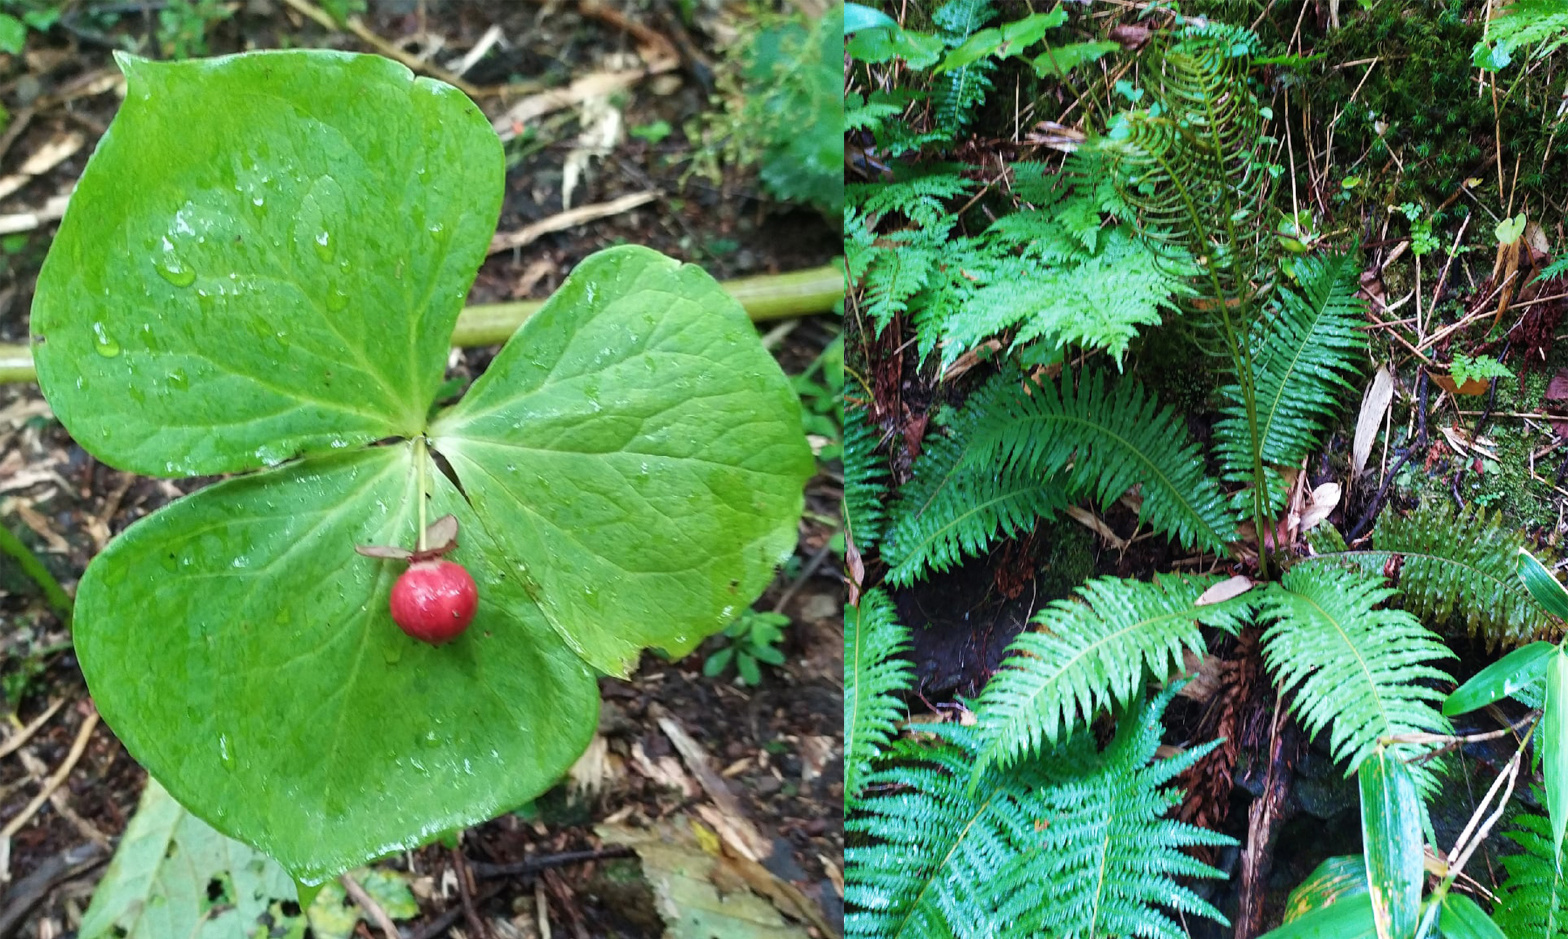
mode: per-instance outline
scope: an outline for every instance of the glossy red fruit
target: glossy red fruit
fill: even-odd
[[[415,639],[434,644],[446,643],[462,634],[472,620],[477,606],[477,589],[474,581],[464,567],[453,562],[438,559],[413,563],[398,579],[391,592],[390,607],[392,618],[404,632]]]

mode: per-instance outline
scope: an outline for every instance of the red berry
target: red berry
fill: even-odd
[[[415,639],[434,644],[447,642],[462,634],[473,618],[477,604],[477,589],[474,581],[463,566],[446,560],[432,560],[413,563],[399,578],[391,591],[390,606],[392,618],[404,632]]]

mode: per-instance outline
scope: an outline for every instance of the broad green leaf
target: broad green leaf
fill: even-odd
[[[281,904],[294,899],[295,886],[285,871],[268,857],[226,837],[185,810],[155,779],[149,779],[137,808],[83,918],[79,939],[220,939],[269,934],[268,926],[281,930],[299,924],[299,917],[285,915]],[[269,913],[271,923],[261,921]]]
[[[1412,776],[1396,754],[1379,745],[1358,768],[1366,877],[1379,939],[1413,939],[1420,919],[1423,878],[1423,849],[1421,825],[1421,805]]]
[[[479,611],[467,632],[452,644],[437,648],[408,638],[390,620],[387,597],[401,565],[354,554],[355,544],[413,544],[416,528],[416,469],[408,443],[303,461],[218,484],[180,500],[132,526],[90,564],[79,587],[74,640],[85,678],[104,718],[134,756],[188,808],[224,833],[267,851],[295,876],[311,882],[517,806],[544,791],[569,768],[595,730],[597,691],[592,673],[553,632],[508,569],[491,562],[499,553],[464,500],[431,464],[431,519],[451,511],[460,522],[459,546],[451,558],[471,571],[481,591]]]
[[[1520,549],[1517,562],[1519,576],[1528,591],[1545,612],[1562,620],[1568,620],[1568,591],[1527,549]]]
[[[1377,933],[1374,921],[1370,894],[1358,894],[1317,909],[1265,934],[1261,939],[1376,939]]]
[[[24,23],[16,17],[9,14],[0,13],[0,51],[13,55],[20,54],[25,46],[27,29]]]
[[[1543,715],[1538,728],[1539,738],[1536,742],[1542,764],[1547,805],[1553,834],[1553,853],[1561,852],[1565,830],[1568,826],[1568,652],[1559,646],[1549,658],[1547,664]]]
[[[1046,52],[1034,59],[1032,63],[1037,74],[1042,77],[1052,76],[1065,77],[1070,70],[1095,61],[1107,54],[1121,49],[1120,43],[1108,41],[1093,41],[1049,47]]]
[[[937,61],[945,47],[940,37],[907,29],[871,29],[856,33],[850,40],[847,47],[851,58],[876,65],[897,58],[902,58],[911,69],[920,70],[928,68]]]
[[[1517,649],[1483,669],[1448,696],[1443,705],[1443,715],[1451,717],[1478,709],[1503,698],[1508,697],[1541,680],[1545,672],[1546,661],[1556,648],[1551,642],[1538,641]]]
[[[798,400],[742,310],[706,273],[644,248],[625,246],[601,251],[581,263],[552,298],[524,324],[460,402],[437,418],[431,430],[432,446],[449,460],[477,514],[551,624],[593,666],[611,674],[626,675],[645,646],[679,656],[730,623],[762,590],[795,543],[804,483],[815,463],[802,435]]]
[[[883,27],[897,28],[897,24],[893,19],[882,12],[858,3],[849,2],[844,4],[844,35],[848,36],[860,30]]]
[[[1034,14],[1003,26],[980,30],[968,38],[963,44],[949,52],[932,74],[938,74],[965,66],[988,56],[1006,57],[1020,54],[1023,50],[1041,39],[1046,31],[1062,24],[1066,19],[1066,10],[1058,7],[1048,13]]]
[[[1439,924],[1444,939],[1507,939],[1504,933],[1480,907],[1468,896],[1450,891],[1444,896]]]
[[[126,101],[87,166],[39,278],[31,325],[39,380],[58,418],[86,450],[116,468],[157,476],[225,473],[275,464],[289,457],[420,432],[443,373],[451,331],[497,220],[505,170],[501,146],[478,107],[458,91],[380,57],[319,51],[265,52],[168,64],[119,56],[128,83]]]
[[[1288,895],[1282,921],[1287,923],[1348,897],[1363,895],[1368,892],[1365,858],[1357,855],[1327,857]]]

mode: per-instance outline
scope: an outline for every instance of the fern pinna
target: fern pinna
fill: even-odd
[[[896,694],[912,684],[913,668],[903,656],[909,642],[907,629],[896,622],[892,603],[884,591],[873,589],[864,594],[857,605],[845,607],[844,798],[851,802],[858,798],[871,765],[896,735],[896,724],[905,711]]]
[[[1038,758],[986,772],[980,786],[968,785],[980,738],[975,729],[946,723],[929,728],[932,741],[905,739],[894,746],[890,767],[869,777],[867,794],[845,825],[861,842],[846,849],[846,935],[855,939],[1030,939],[1041,936],[1146,936],[1178,939],[1186,935],[1165,910],[1225,919],[1176,878],[1221,876],[1181,852],[1191,846],[1232,844],[1228,837],[1164,818],[1181,796],[1169,782],[1211,748],[1199,747],[1167,760],[1154,759],[1169,692],[1146,704],[1141,701],[1123,718],[1113,743],[1101,754],[1084,734]]]
[[[1508,875],[1500,891],[1495,916],[1496,923],[1510,939],[1568,939],[1568,867],[1560,851],[1554,851],[1550,821],[1542,815],[1522,813],[1513,818],[1514,829],[1504,834],[1522,849],[1519,853],[1502,856],[1501,862]]]

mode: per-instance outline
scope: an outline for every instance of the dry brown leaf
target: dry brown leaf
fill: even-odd
[[[1241,595],[1251,590],[1255,582],[1248,576],[1239,574],[1214,584],[1202,592],[1195,602],[1194,606],[1201,606],[1217,604]]]
[[[1352,465],[1352,478],[1359,477],[1364,471],[1379,430],[1393,399],[1394,391],[1394,382],[1391,364],[1385,364],[1377,370],[1364,395],[1357,421],[1353,444]]]
[[[1330,482],[1321,485],[1314,489],[1310,497],[1308,506],[1302,514],[1300,522],[1300,531],[1305,533],[1326,519],[1338,505],[1343,494],[1339,484]]]

